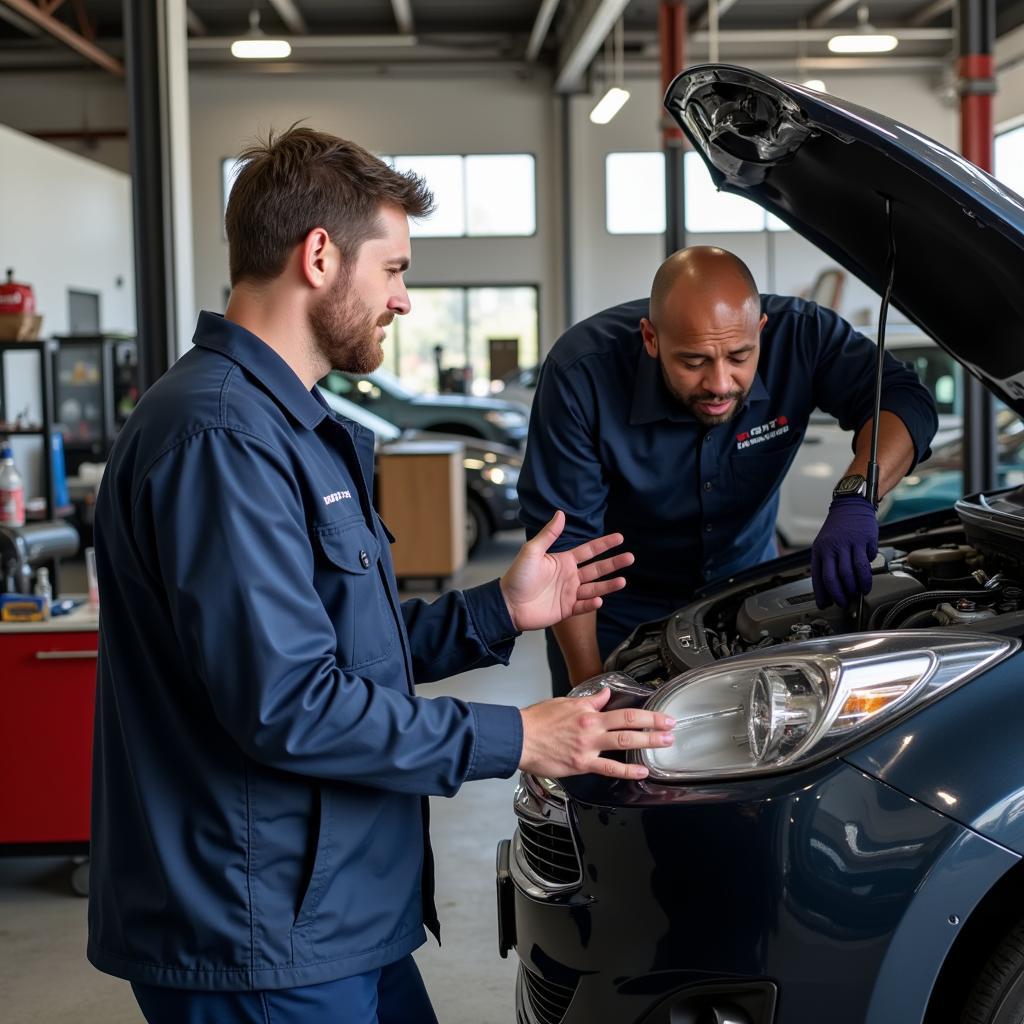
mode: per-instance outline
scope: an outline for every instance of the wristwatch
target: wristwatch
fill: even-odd
[[[863,497],[867,497],[867,482],[864,476],[860,474],[849,474],[841,479],[834,488],[832,494],[833,498],[857,495]]]

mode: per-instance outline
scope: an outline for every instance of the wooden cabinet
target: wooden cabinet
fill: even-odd
[[[389,445],[381,451],[378,460],[378,504],[382,518],[397,539],[391,548],[397,578],[432,577],[441,580],[449,578],[462,569],[466,560],[466,512],[464,446],[458,442],[411,441]]]

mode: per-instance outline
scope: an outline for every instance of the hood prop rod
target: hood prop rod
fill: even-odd
[[[879,470],[877,456],[885,352],[885,335],[888,307],[890,303],[894,284],[896,256],[893,209],[891,196],[884,196],[888,234],[886,288],[881,302],[877,334],[877,357],[875,377],[875,389],[870,450],[866,481],[867,496],[877,511],[878,504]],[[861,594],[858,605],[858,630],[864,629],[864,595]]]

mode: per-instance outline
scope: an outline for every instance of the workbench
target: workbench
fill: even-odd
[[[91,752],[98,638],[98,613],[84,604],[69,613],[44,622],[0,623],[0,779],[0,854],[15,855],[61,854],[79,857],[71,878],[73,890],[84,896],[87,891],[90,818]]]

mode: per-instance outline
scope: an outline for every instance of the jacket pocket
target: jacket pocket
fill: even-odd
[[[333,874],[334,846],[332,832],[333,824],[331,795],[328,788],[322,785],[317,787],[316,808],[316,827],[311,830],[311,852],[312,858],[305,887],[301,892],[292,928],[292,962],[304,962],[309,958],[311,945],[307,934],[316,917],[316,913]]]
[[[336,659],[342,668],[356,668],[384,660],[395,647],[397,627],[386,598],[379,565],[381,554],[379,540],[361,518],[315,527],[319,554],[315,574],[315,585],[334,624],[337,637]]]

